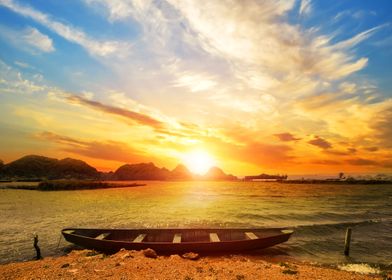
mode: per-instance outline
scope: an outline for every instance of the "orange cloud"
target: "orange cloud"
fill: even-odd
[[[61,145],[61,150],[75,154],[85,156],[92,158],[99,159],[122,162],[139,162],[148,160],[149,162],[151,158],[142,152],[135,149],[127,145],[127,144],[115,141],[84,141],[69,137],[60,135],[50,132],[43,132],[36,135],[37,138],[50,141]]]
[[[369,166],[374,166],[379,165],[379,163],[373,160],[358,158],[354,158],[356,159],[351,159],[347,160],[348,163],[352,165],[366,166],[371,165]]]
[[[281,141],[287,142],[288,141],[296,141],[301,139],[302,138],[298,138],[294,137],[294,135],[290,133],[281,133],[277,134],[274,134],[274,136],[275,136]]]
[[[322,149],[328,149],[332,148],[332,144],[326,140],[318,136],[315,136],[315,138],[307,142],[310,144],[318,147]]]
[[[155,129],[161,129],[164,127],[164,123],[148,115],[129,110],[124,109],[117,107],[106,105],[97,101],[88,100],[79,96],[73,95],[69,95],[65,98],[72,103],[77,104],[84,105],[97,110],[129,119],[139,124],[149,126]]]

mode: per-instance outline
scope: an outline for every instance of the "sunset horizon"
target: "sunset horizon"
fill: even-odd
[[[218,279],[257,280],[262,279],[391,280],[392,273],[392,0],[350,0],[340,1],[304,0],[0,0],[0,214],[0,279],[147,279],[174,280]]]
[[[174,168],[178,163],[191,162],[188,155],[200,150],[203,158],[193,157],[209,166],[213,163],[229,173],[241,175],[264,173],[310,174],[355,173],[392,173],[391,121],[392,103],[389,77],[392,73],[387,61],[391,60],[390,44],[391,19],[387,8],[390,2],[372,3],[353,2],[328,4],[317,1],[267,1],[261,5],[254,1],[244,4],[235,2],[228,6],[218,1],[211,1],[204,6],[192,1],[139,2],[95,0],[85,0],[67,4],[1,0],[0,47],[0,132],[1,160],[9,162],[28,154],[37,154],[57,158],[73,157],[83,160],[102,171],[112,170],[123,163],[153,162],[159,166]],[[193,170],[204,171],[201,164]],[[71,14],[76,9],[82,17]]]

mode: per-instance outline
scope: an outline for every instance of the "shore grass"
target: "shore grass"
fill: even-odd
[[[124,187],[132,187],[143,186],[144,184],[133,183],[127,184],[118,184],[100,181],[73,180],[52,180],[48,181],[43,181],[39,183],[37,189],[43,191],[71,190],[77,190],[100,189],[115,188]]]
[[[78,180],[48,180],[40,182],[16,182],[6,183],[0,184],[0,189],[13,189],[30,190],[49,191],[72,190],[80,190],[99,189],[118,188],[135,187],[140,186],[144,186],[145,184],[134,183],[124,184],[118,184],[110,182],[100,181]]]

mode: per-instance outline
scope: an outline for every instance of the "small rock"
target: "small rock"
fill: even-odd
[[[151,258],[155,258],[154,259],[158,257],[157,253],[152,249],[148,248],[149,249],[146,249],[142,251],[145,257]]]
[[[169,259],[176,261],[182,260],[181,256],[180,256],[176,254],[172,255],[171,256],[170,254]]]
[[[89,250],[86,254],[87,257],[95,256],[101,254],[96,251],[92,250],[90,252]]]
[[[74,274],[78,272],[78,269],[71,269],[67,271],[70,271],[68,272],[74,273]]]
[[[134,258],[133,257],[130,253],[126,253],[122,255],[119,257],[122,259],[130,258]]]
[[[61,268],[66,268],[70,266],[70,264],[68,263],[66,263],[62,265]]]
[[[191,260],[195,260],[199,259],[199,254],[191,252],[189,252],[184,254],[183,253],[182,258]]]

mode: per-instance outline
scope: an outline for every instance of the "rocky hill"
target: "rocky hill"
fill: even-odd
[[[157,168],[154,164],[150,162],[150,163],[126,164],[118,168],[114,173],[114,177],[118,180],[165,180],[170,179],[171,173],[168,169],[164,168]]]
[[[205,180],[209,180],[226,181],[230,181],[239,179],[235,176],[230,174],[225,174],[220,168],[216,167],[212,167],[202,178]]]
[[[57,161],[53,168],[53,176],[59,178],[71,178],[75,179],[92,178],[98,178],[99,174],[97,170],[93,167],[89,165],[85,162],[80,160],[70,158],[67,158]]]
[[[52,158],[36,155],[29,155],[4,165],[0,170],[0,177],[4,178],[29,179],[35,178],[40,179],[63,179],[67,178],[86,179],[98,179],[100,175],[98,171],[83,161],[69,158],[59,160]]]
[[[190,172],[187,167],[181,164],[172,170],[157,167],[154,163],[125,164],[120,167],[114,172],[102,173],[104,172],[98,172],[95,168],[80,160],[69,158],[58,160],[58,159],[35,155],[28,155],[7,164],[0,161],[0,179],[11,180],[52,179],[78,179],[83,180],[87,179],[98,180],[186,180],[237,180],[237,177],[225,174],[222,170],[217,167],[211,168],[204,176],[196,175]]]
[[[171,172],[171,174],[170,179],[175,180],[191,180],[195,178],[195,175],[190,172],[187,168],[187,167],[182,164],[178,164]]]
[[[114,172],[114,177],[118,180],[226,180],[224,181],[238,180],[235,176],[226,174],[220,169],[216,167],[211,168],[206,174],[202,176],[191,173],[185,166],[181,164],[179,165],[171,171],[170,171],[165,168],[160,168],[156,167],[153,163],[142,163],[138,164],[127,164],[122,166]]]

